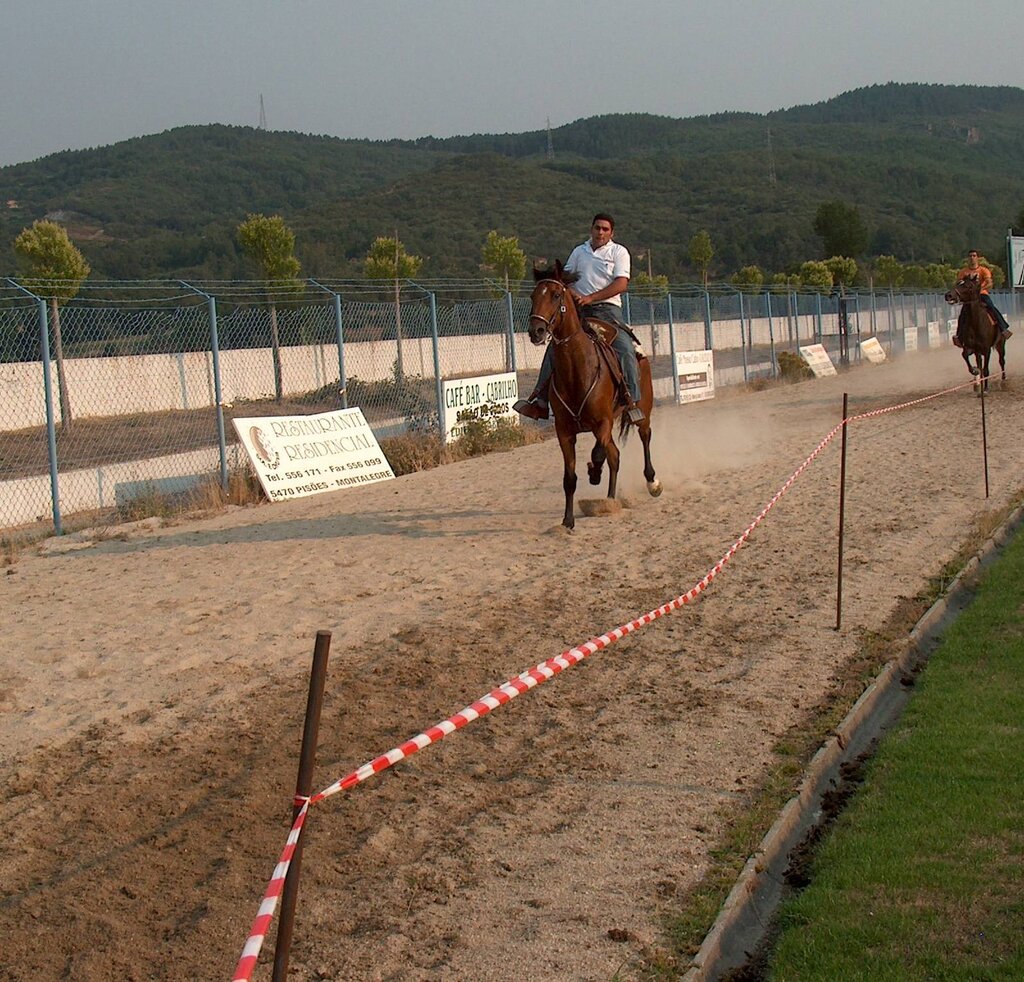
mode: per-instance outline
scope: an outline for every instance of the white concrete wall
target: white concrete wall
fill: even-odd
[[[71,407],[75,417],[102,417],[206,407],[215,403],[212,356],[208,351],[170,354],[125,356],[64,360]],[[46,424],[42,363],[0,364],[0,430],[15,430]],[[271,348],[223,350],[220,354],[222,400],[227,403],[273,398],[274,384]],[[505,334],[489,334],[440,338],[439,347],[442,377],[505,371]],[[305,394],[339,379],[337,346],[324,344],[281,348],[284,395]],[[345,343],[344,352],[346,376],[368,382],[392,378],[397,352],[395,341]],[[430,338],[403,340],[403,367],[406,374],[434,378],[433,344]],[[741,346],[741,323],[736,319],[715,321],[712,326],[714,346],[717,350]],[[704,322],[676,322],[676,344],[679,351],[704,348]],[[519,368],[537,370],[544,352],[531,344],[525,332],[516,332],[516,355]],[[769,323],[764,317],[748,323],[755,344],[769,343]],[[637,324],[634,328],[648,354],[653,351],[651,324]],[[668,326],[656,323],[658,354],[668,354]],[[800,340],[808,342],[815,328],[812,317],[805,316],[800,319]],[[785,319],[773,318],[775,342],[787,341]],[[836,333],[836,316],[822,317],[825,334]],[[59,418],[56,367],[51,365],[55,412]]]

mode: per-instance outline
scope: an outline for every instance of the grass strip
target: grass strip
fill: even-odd
[[[768,964],[767,977],[773,980],[1024,979],[1024,738],[1024,536],[1017,536],[984,576],[973,603],[949,631],[918,680],[918,689],[903,716],[866,767],[863,785],[819,847],[810,867],[810,885],[785,903],[779,913],[780,933]]]

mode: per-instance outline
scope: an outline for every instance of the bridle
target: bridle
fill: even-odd
[[[543,325],[552,343],[557,346],[566,343],[575,335],[571,334],[561,339],[555,336],[552,329],[557,319],[562,318],[568,309],[565,302],[566,286],[561,281],[553,279],[544,279],[537,282],[536,286],[548,283],[554,283],[560,290],[557,296],[558,307],[552,313],[550,317],[546,318],[534,312],[529,315],[529,321],[537,320]]]

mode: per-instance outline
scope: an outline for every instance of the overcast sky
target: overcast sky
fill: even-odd
[[[946,0],[863,0],[855,4],[808,0],[692,2],[688,0],[575,0],[496,2],[487,0],[94,0],[87,4],[66,0],[5,1],[0,45],[0,165],[30,160],[61,150],[101,146],[187,124],[259,125],[262,94],[268,129],[376,139],[537,130],[609,112],[644,112],[680,118],[732,110],[762,113],[825,100],[851,89],[886,81],[1024,86],[1024,11],[1019,0],[994,0],[973,7]]]

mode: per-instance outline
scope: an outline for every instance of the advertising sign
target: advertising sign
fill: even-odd
[[[884,362],[886,359],[885,351],[875,336],[860,342],[860,348],[863,356],[869,361],[876,364]]]
[[[917,326],[903,329],[904,343],[904,350],[909,352],[918,350],[918,331]]]
[[[517,376],[514,372],[477,377],[442,381],[444,414],[443,423],[446,443],[451,443],[465,433],[467,423],[476,420],[493,420],[504,418],[519,421],[519,415],[511,407],[518,398]]]
[[[1024,288],[1024,237],[1018,236],[1008,236],[1008,243],[1009,274],[1008,281],[1012,288]]]
[[[714,380],[713,351],[709,350],[676,352],[676,373],[679,384],[679,404],[714,398]]]
[[[395,475],[359,407],[313,415],[236,418],[231,420],[267,496],[272,502],[307,496],[327,491],[392,479]]]
[[[816,377],[833,376],[838,373],[822,343],[799,347],[799,352],[801,356],[811,369]]]
[[[927,326],[928,338],[928,344],[929,348],[936,348],[942,346],[942,341],[940,331],[940,323],[936,321],[934,322],[928,322]]]

